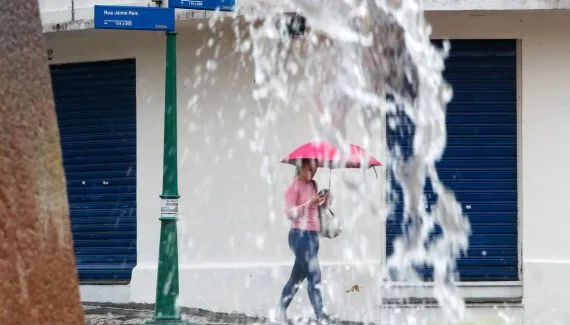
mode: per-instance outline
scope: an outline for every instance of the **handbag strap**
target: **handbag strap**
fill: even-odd
[[[311,180],[311,182],[316,192],[318,193],[318,185],[316,181],[315,180]]]
[[[314,187],[316,192],[318,193],[318,185],[316,181],[315,180],[311,180],[311,182],[313,186]],[[327,207],[327,209],[331,214],[334,218],[335,215],[330,208]],[[321,215],[321,210],[320,208],[316,209],[319,211],[319,218]]]

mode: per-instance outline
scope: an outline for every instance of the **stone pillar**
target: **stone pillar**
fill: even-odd
[[[39,324],[46,325],[61,325],[84,324],[84,319],[79,294],[78,280],[75,265],[60,143],[48,66],[44,53],[44,45],[37,1],[22,1],[0,0],[0,87],[0,307],[0,324],[21,325]]]

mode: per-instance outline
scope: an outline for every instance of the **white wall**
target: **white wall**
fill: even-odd
[[[181,270],[181,304],[223,310],[238,310],[250,313],[262,313],[276,302],[280,288],[286,278],[290,257],[286,245],[286,224],[279,215],[272,221],[267,200],[269,189],[260,172],[260,155],[250,151],[247,139],[251,136],[257,107],[251,96],[253,76],[250,63],[242,64],[231,51],[233,44],[231,31],[224,27],[221,41],[196,59],[196,50],[204,46],[212,35],[190,26],[179,30],[179,174],[182,202],[179,234]],[[566,303],[570,299],[568,274],[570,254],[567,250],[570,238],[564,234],[570,223],[564,214],[568,207],[566,184],[570,177],[566,168],[570,150],[560,139],[564,140],[566,105],[570,100],[566,77],[570,71],[570,14],[563,12],[457,13],[428,13],[434,28],[434,37],[467,38],[522,38],[521,124],[520,198],[519,214],[524,242],[522,246],[525,319],[543,324],[570,318]],[[154,297],[159,226],[158,220],[161,179],[163,86],[164,66],[163,35],[137,32],[83,31],[61,34],[47,34],[48,46],[54,50],[55,63],[129,57],[137,57],[137,106],[138,249],[139,255],[131,286],[131,301],[151,302]],[[380,316],[366,315],[377,303],[373,275],[377,270],[373,261],[378,260],[383,250],[380,218],[362,216],[338,242],[322,243],[325,279],[333,274],[336,286],[332,286],[335,299],[331,309],[339,315],[354,319]],[[279,134],[281,147],[269,146],[272,152],[281,154],[311,137],[306,110],[283,117],[272,133]],[[215,80],[215,88],[206,85],[212,80],[205,80],[195,90],[192,85],[199,79],[194,67],[205,65],[207,56],[219,45],[218,73],[208,75]],[[359,244],[364,240],[368,242],[369,251],[354,258],[370,268],[344,265],[345,257],[337,254],[347,244]],[[292,170],[279,165],[274,206],[279,207],[280,192]],[[503,322],[499,314],[475,308],[473,317]],[[357,295],[343,292],[353,284],[360,284],[366,289]],[[520,309],[506,312],[520,322]],[[374,152],[382,161],[384,148],[377,146]],[[239,70],[237,81],[232,81],[232,72]],[[245,139],[238,138],[240,128],[244,130]],[[239,119],[241,109],[245,107],[245,118]],[[339,181],[332,188],[343,188]],[[300,293],[307,304],[306,293]]]
[[[40,12],[42,23],[44,26],[50,24],[70,21],[72,18],[72,0],[38,0]]]
[[[39,4],[42,22],[45,32],[53,32],[65,30],[80,30],[93,28],[93,5],[128,5],[141,6],[154,5],[151,0],[38,0]],[[487,10],[529,10],[570,9],[570,1],[564,0],[534,0],[528,1],[512,0],[423,0],[424,10],[431,11],[464,11]],[[197,18],[201,18],[208,13],[201,11],[197,11],[190,13],[179,13],[179,19],[183,20]],[[257,0],[236,0],[238,7],[242,10],[248,10],[258,2]],[[286,0],[272,0],[276,2],[282,2]],[[258,0],[265,2],[266,0]]]

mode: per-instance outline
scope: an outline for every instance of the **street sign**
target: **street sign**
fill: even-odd
[[[143,7],[127,6],[106,6],[96,5],[94,12],[95,29],[110,29],[133,30],[164,31],[175,31],[175,10],[171,8]]]
[[[235,0],[169,0],[169,8],[192,9],[197,10],[216,11],[216,10],[229,12],[235,10]]]

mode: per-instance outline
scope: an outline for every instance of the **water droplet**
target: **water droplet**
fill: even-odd
[[[249,40],[243,40],[245,41],[241,42],[239,49],[242,52],[248,52],[251,48],[251,41]]]
[[[239,119],[242,120],[245,118],[246,114],[246,110],[247,110],[246,108],[242,108],[239,112]]]
[[[189,124],[188,122],[187,129],[189,132],[193,132],[197,131],[198,127],[198,125],[192,122],[190,122]]]
[[[344,246],[343,255],[346,260],[352,260],[354,256],[353,251],[350,247],[345,247]]]
[[[264,236],[258,235],[256,237],[256,245],[258,249],[259,249],[263,248],[265,241],[265,240]]]
[[[211,72],[216,71],[218,67],[218,63],[216,61],[212,60],[208,60],[206,64],[206,69]],[[214,78],[213,80],[212,78],[212,82],[215,82]]]
[[[243,129],[239,129],[237,135],[239,139],[244,139],[245,135],[245,130]]]

